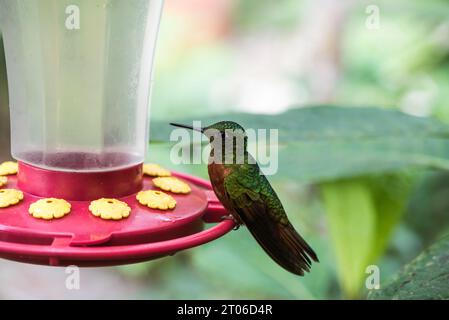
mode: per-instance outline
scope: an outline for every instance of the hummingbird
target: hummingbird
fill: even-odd
[[[245,225],[259,244],[274,261],[289,272],[301,276],[310,271],[312,261],[319,262],[317,255],[295,229],[289,220],[281,202],[279,198],[257,163],[248,151],[248,138],[243,127],[236,122],[222,121],[207,127],[201,128],[181,124],[171,123],[172,126],[198,131],[202,133],[208,138],[211,145],[211,151],[208,163],[208,172],[213,189],[216,195],[238,226]]]

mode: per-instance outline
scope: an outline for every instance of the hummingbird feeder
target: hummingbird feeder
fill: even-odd
[[[11,140],[13,157],[18,161],[18,174],[8,176],[0,192],[7,193],[11,202],[0,208],[0,257],[20,262],[56,266],[76,265],[81,266],[106,266],[141,262],[166,256],[215,240],[232,230],[236,224],[231,220],[221,220],[227,213],[215,196],[209,183],[198,178],[178,173],[172,175],[190,185],[190,194],[178,194],[167,192],[176,202],[175,209],[163,211],[139,204],[137,194],[143,190],[158,190],[150,177],[143,175],[143,165],[149,139],[148,112],[154,51],[163,4],[163,0],[88,0],[54,1],[0,0],[0,33],[5,50],[11,119]],[[122,220],[104,220],[92,213],[92,204],[100,199],[107,205],[120,204],[126,209]],[[51,205],[57,205],[60,209],[58,219],[48,220],[35,218],[31,213],[40,213]],[[205,223],[214,223],[210,228],[204,229]]]

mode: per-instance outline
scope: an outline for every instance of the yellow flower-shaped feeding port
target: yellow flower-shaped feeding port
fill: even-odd
[[[18,190],[12,189],[0,189],[0,208],[6,208],[17,204],[24,199],[24,196],[22,192]]]
[[[143,173],[146,175],[154,177],[169,177],[171,176],[171,172],[162,167],[157,164],[144,164],[143,167]]]
[[[145,191],[142,191],[137,194],[136,198],[139,203],[143,205],[147,206],[152,209],[166,210],[170,210],[175,208],[177,203],[175,199],[171,196],[161,191],[153,190],[149,190]]]
[[[18,165],[16,162],[8,161],[0,164],[0,176],[13,175],[17,174],[18,170]]]
[[[191,189],[189,185],[185,182],[173,177],[160,177],[153,179],[153,181],[154,185],[159,188],[165,191],[166,191],[179,194],[187,194],[191,192]]]
[[[6,185],[8,181],[8,178],[6,177],[0,176],[0,188]]]
[[[46,199],[42,199],[32,204],[29,209],[29,212],[34,218],[46,220],[60,219],[69,214],[71,210],[71,204],[65,200],[61,199],[51,198]]]
[[[131,212],[131,208],[124,202],[114,199],[107,199],[104,198],[91,202],[89,209],[93,215],[102,219],[107,220],[115,220],[117,221],[129,217]]]

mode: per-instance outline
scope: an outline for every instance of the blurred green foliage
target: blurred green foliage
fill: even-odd
[[[142,265],[120,268],[126,274],[147,281],[149,290],[143,296],[154,298],[254,298],[329,299],[365,297],[365,269],[368,264],[377,264],[381,271],[382,286],[405,264],[410,261],[448,229],[449,185],[447,173],[428,169],[448,169],[448,127],[428,118],[415,118],[399,113],[368,108],[352,109],[347,113],[324,107],[296,110],[275,116],[255,116],[243,113],[224,115],[236,108],[225,99],[219,101],[209,95],[235,70],[239,49],[234,38],[269,34],[286,39],[307,21],[314,2],[289,0],[272,1],[238,0],[233,10],[231,34],[187,50],[171,50],[180,36],[175,19],[165,19],[162,24],[161,44],[158,51],[152,115],[152,143],[149,150],[149,160],[169,165],[170,146],[166,144],[170,128],[164,126],[168,121],[198,119],[207,123],[222,119],[235,120],[251,128],[280,126],[280,173],[270,178],[294,223],[319,254],[321,263],[313,266],[311,273],[300,279],[286,273],[267,257],[243,228],[214,242],[174,257]],[[346,16],[338,46],[340,51],[340,73],[331,104],[350,106],[381,106],[449,122],[449,66],[448,62],[449,52],[449,2],[441,0],[420,1],[416,0],[376,1],[355,1]],[[381,28],[377,30],[366,30],[366,5],[376,5],[380,8]],[[170,168],[208,178],[205,166],[183,165]],[[311,94],[301,78],[292,77],[295,86],[307,96]]]
[[[449,158],[449,127],[435,120],[414,117],[391,110],[374,108],[320,107],[294,109],[275,116],[240,114],[219,115],[200,119],[205,123],[212,123],[221,119],[235,120],[250,128],[275,128],[282,123],[279,135],[282,148],[279,158],[281,164],[278,174],[272,177],[273,182],[284,185],[279,194],[298,194],[298,183],[314,183],[321,192],[311,198],[320,202],[327,215],[319,217],[325,219],[329,230],[329,242],[324,250],[334,250],[337,275],[346,298],[359,298],[366,277],[365,270],[369,265],[376,264],[385,251],[391,237],[405,210],[413,185],[418,178],[417,168],[433,168],[446,169]],[[221,248],[212,250],[217,256],[208,251],[208,256],[220,264],[227,263],[226,270],[235,268],[238,276],[248,273],[243,282],[234,280],[230,274],[225,283],[238,283],[243,286],[245,282],[255,278],[253,285],[266,281],[258,273],[264,264],[254,263],[256,270],[246,267],[252,256],[247,253],[249,249],[242,247],[245,242],[254,240],[238,240],[216,244]],[[153,139],[159,142],[154,147],[165,148],[165,152],[154,152],[152,159],[157,162],[168,163],[169,146],[163,141],[169,138],[169,125],[162,121],[153,123]],[[309,197],[304,197],[303,201],[292,203],[292,198],[284,201],[292,215],[298,210],[294,206],[307,210]],[[317,298],[299,286],[292,298]],[[205,175],[205,165],[186,165],[191,173]],[[275,266],[270,276],[284,278],[283,271]],[[238,260],[224,254],[228,250],[233,251]],[[319,264],[306,279],[319,273]],[[261,254],[255,261],[265,260],[269,263],[269,259]],[[212,267],[211,262],[206,258],[205,266]],[[192,119],[183,119],[180,123],[190,123]],[[221,277],[225,277],[216,269],[212,268]],[[210,272],[208,278],[212,279],[214,272]],[[254,247],[254,251],[260,252],[260,248]],[[173,169],[185,171],[183,167]],[[266,286],[275,289],[272,284]]]

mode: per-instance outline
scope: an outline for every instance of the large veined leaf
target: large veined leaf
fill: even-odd
[[[295,108],[280,114],[272,115],[237,113],[209,116],[198,119],[179,119],[175,121],[190,123],[194,120],[199,121],[206,125],[225,120],[235,121],[247,128],[275,128],[280,129],[280,140],[284,142],[301,140],[305,141],[318,140],[331,140],[348,138],[353,139],[381,137],[421,137],[437,136],[449,138],[449,127],[437,121],[408,115],[395,110],[372,107],[346,107],[324,106],[315,106],[303,108]],[[155,121],[151,131],[152,139],[166,141],[172,128],[165,122]]]
[[[278,115],[233,114],[209,117],[201,119],[203,124],[209,124],[222,120],[235,120],[246,128],[261,129],[279,129],[279,169],[278,176],[293,178],[306,183],[318,182],[365,175],[374,173],[391,172],[404,168],[419,167],[449,169],[449,126],[432,119],[415,117],[391,110],[376,108],[350,108],[319,106],[306,108],[294,109]],[[167,122],[153,122],[151,139],[155,141],[168,141],[171,129]],[[186,123],[191,123],[192,119],[176,120]]]
[[[373,291],[369,296],[370,299],[435,299],[449,299],[449,236],[446,236],[421,254],[394,277],[394,279],[377,291]]]

